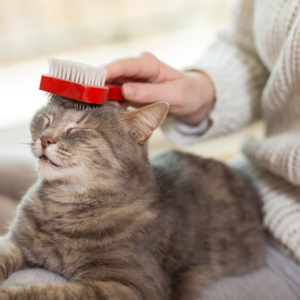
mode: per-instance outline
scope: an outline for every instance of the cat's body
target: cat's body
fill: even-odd
[[[12,299],[150,299],[156,300],[179,299],[196,300],[201,290],[211,282],[225,276],[245,273],[261,266],[264,259],[264,243],[259,216],[258,197],[251,187],[226,166],[218,162],[176,152],[170,152],[154,159],[151,166],[148,160],[144,138],[131,129],[129,135],[140,142],[132,146],[130,142],[123,142],[123,149],[118,147],[118,139],[125,134],[117,122],[115,130],[120,135],[108,137],[103,128],[100,135],[108,141],[102,144],[103,148],[110,147],[110,151],[88,160],[96,166],[93,175],[94,184],[85,183],[81,185],[77,174],[73,182],[63,179],[40,180],[25,196],[19,209],[17,217],[6,240],[0,244],[0,262],[5,264],[10,253],[14,253],[17,267],[10,266],[11,272],[23,266],[44,268],[65,277],[69,283],[40,284],[16,288],[8,287],[0,288],[0,296]],[[103,111],[115,118],[125,113],[115,108],[104,106]],[[135,113],[127,113],[127,120],[136,127]],[[61,110],[72,110],[52,104],[52,113]],[[115,158],[122,159],[122,165],[118,164]],[[80,134],[75,140],[85,139]],[[44,149],[55,143],[51,141]],[[101,111],[99,117],[106,118]],[[63,153],[68,156],[69,150]],[[80,180],[87,181],[87,177]]]

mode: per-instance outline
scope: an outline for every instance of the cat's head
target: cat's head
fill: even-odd
[[[45,181],[55,181],[70,182],[87,187],[93,187],[93,184],[107,187],[119,184],[121,177],[124,183],[127,179],[143,174],[142,165],[147,163],[147,147],[145,143],[154,131],[163,121],[168,111],[168,103],[153,104],[134,111],[126,111],[118,107],[109,104],[79,109],[73,106],[64,105],[57,98],[56,101],[49,101],[48,105],[38,111],[32,119],[31,126],[32,142],[31,146],[34,156],[39,159],[38,164],[38,169],[41,176]]]

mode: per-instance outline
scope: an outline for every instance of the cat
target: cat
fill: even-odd
[[[48,270],[65,278],[67,282],[9,286],[0,286],[0,299],[99,299],[190,300],[199,299],[202,290],[215,281],[226,276],[243,274],[264,265],[265,246],[260,214],[259,197],[251,185],[225,165],[217,161],[171,150],[148,161],[147,141],[155,129],[162,123],[168,112],[168,103],[160,103],[149,105],[134,111],[128,111],[112,105],[77,105],[75,101],[52,95],[47,105],[38,111],[33,118],[30,126],[32,137],[31,149],[38,162],[39,179],[23,198],[18,208],[17,215],[7,235],[0,239],[0,282],[19,269],[36,267]]]

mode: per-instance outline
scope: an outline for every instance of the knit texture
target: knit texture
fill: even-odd
[[[200,61],[190,68],[202,71],[209,75],[213,82],[216,92],[216,103],[209,117],[209,127],[204,133],[200,131],[182,132],[171,118],[165,121],[162,127],[167,137],[177,144],[191,144],[209,138],[227,134],[237,130],[262,117],[266,124],[266,138],[261,141],[252,141],[244,146],[244,153],[258,166],[279,176],[262,174],[256,177],[256,181],[264,182],[261,188],[264,202],[265,225],[277,239],[281,241],[300,260],[300,118],[300,2],[296,0],[236,0],[231,7],[230,21],[220,33],[217,41]]]
[[[294,258],[300,262],[300,187],[296,186],[269,172],[259,167],[244,156],[241,155],[230,160],[229,164],[232,168],[237,170],[247,176],[252,178],[255,185],[258,190],[263,202],[262,208],[264,216],[264,225],[274,238],[273,240],[280,242],[281,249],[293,258]]]

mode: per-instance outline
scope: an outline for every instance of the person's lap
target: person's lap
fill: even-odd
[[[206,300],[293,300],[300,299],[300,266],[280,252],[272,247],[268,245],[266,264],[263,268],[243,276],[226,278],[214,284],[204,292],[203,299]]]
[[[249,274],[237,277],[232,277],[226,278],[214,284],[204,291],[202,299],[205,300],[287,300],[300,300],[300,267],[290,259],[272,247],[268,246],[266,265],[262,268]],[[29,270],[23,270],[13,273],[2,285],[26,284],[30,283],[49,282],[64,282],[65,280],[59,276],[47,271],[39,269],[33,269]]]

